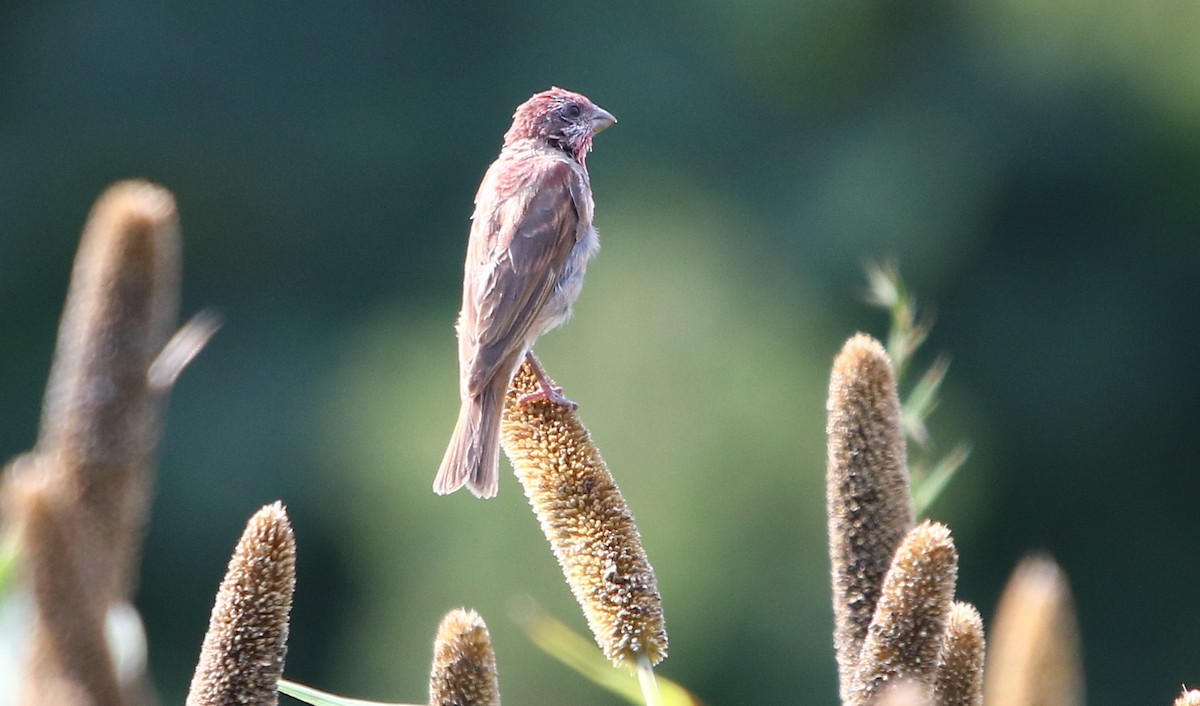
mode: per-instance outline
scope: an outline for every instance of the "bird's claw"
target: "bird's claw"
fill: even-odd
[[[578,408],[578,404],[566,398],[561,387],[553,385],[548,378],[540,363],[531,351],[527,351],[526,358],[538,383],[538,389],[520,396],[517,400],[518,405],[522,405],[543,400],[574,410]]]
[[[578,404],[565,397],[562,388],[545,385],[539,381],[539,389],[534,391],[520,396],[517,400],[517,405],[525,405],[531,403],[545,400],[557,405],[564,406],[571,410],[578,409]]]

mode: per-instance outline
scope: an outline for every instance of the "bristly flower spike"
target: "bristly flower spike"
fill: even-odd
[[[997,606],[986,670],[985,701],[989,706],[1023,706],[1034,702],[1065,706],[1082,706],[1085,702],[1078,628],[1069,588],[1065,575],[1055,562],[1047,556],[1032,556],[1021,561],[1007,584]]]
[[[284,668],[289,618],[295,585],[296,550],[293,532],[282,503],[276,502],[261,509],[250,519],[230,561],[227,572],[218,592],[200,657],[187,698],[187,706],[222,706],[251,703],[272,706],[278,703],[277,684]]]
[[[942,706],[941,702],[935,702],[933,691],[928,685],[909,679],[901,678],[890,682],[882,686],[876,698],[871,702],[871,706]]]
[[[948,527],[927,521],[910,530],[899,548],[883,583],[883,588],[859,657],[854,693],[848,704],[862,706],[870,704],[884,685],[897,679],[906,679],[933,688],[942,642],[952,605],[957,576],[957,554]]]
[[[456,608],[445,615],[439,627],[434,647],[434,658],[429,687],[431,706],[499,706],[500,702],[496,661],[486,624],[476,612]]]
[[[848,340],[834,362],[829,389],[827,435],[827,506],[835,627],[834,637],[843,703],[851,703],[860,652],[879,598],[885,575],[898,546],[915,522],[906,463],[906,442],[900,419],[900,405],[891,364],[881,344],[863,333]]]
[[[89,548],[70,499],[62,497],[61,470],[51,457],[27,453],[16,458],[3,472],[3,516],[20,538],[23,551],[23,566],[33,598],[33,629],[26,648],[27,660],[21,680],[18,703],[69,706],[76,704],[121,704],[121,691],[104,633],[106,597],[95,591],[83,575],[84,557]]]
[[[502,423],[502,443],[574,595],[602,652],[615,664],[637,669],[639,665],[655,665],[667,655],[668,641],[656,578],[645,552],[633,518],[609,470],[573,408],[547,399],[522,404],[520,400],[541,388],[535,372],[527,360],[515,376],[509,390]]]
[[[61,466],[63,482],[75,496],[82,529],[96,540],[84,570],[88,583],[108,601],[128,600],[133,591],[152,482],[153,452],[158,440],[164,394],[150,387],[146,373],[175,328],[180,288],[181,242],[174,196],[164,188],[144,181],[123,181],[107,189],[93,207],[82,234],[71,277],[45,396],[35,453],[55,456]]]
[[[983,673],[985,650],[985,639],[982,619],[977,609],[969,603],[955,602],[952,607],[947,622],[936,672],[935,689],[937,706],[983,706]]]

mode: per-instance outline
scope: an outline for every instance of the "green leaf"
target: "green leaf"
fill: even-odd
[[[926,421],[938,405],[938,392],[949,368],[949,358],[943,355],[938,357],[905,398],[902,404],[901,415],[902,423],[908,436],[921,445],[926,445],[930,439]]]
[[[961,444],[941,459],[926,473],[914,476],[912,481],[914,504],[914,508],[918,517],[924,516],[958,470],[962,466],[969,456],[970,450],[968,446]]]
[[[514,619],[526,635],[539,649],[585,678],[631,703],[640,705],[644,703],[643,691],[638,680],[631,672],[615,668],[603,655],[593,641],[575,632],[545,612],[530,599],[521,602],[511,610]],[[703,703],[680,685],[664,677],[655,675],[663,706],[697,706]]]
[[[7,532],[0,540],[0,598],[6,595],[13,582],[20,559],[20,543],[16,532]]]
[[[280,679],[277,688],[279,692],[313,706],[418,706],[415,705],[385,702],[377,702],[346,698],[320,691],[310,687],[284,679]]]

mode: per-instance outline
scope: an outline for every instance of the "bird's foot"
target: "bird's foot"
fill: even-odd
[[[562,388],[552,384],[545,373],[536,357],[530,352],[525,354],[538,382],[538,389],[520,396],[517,400],[518,406],[544,400],[574,410],[578,408],[578,404],[565,397]]]
[[[544,400],[574,410],[578,408],[578,404],[565,397],[561,388],[552,386],[544,386],[540,384],[541,389],[520,396],[517,400],[517,405],[523,405]]]

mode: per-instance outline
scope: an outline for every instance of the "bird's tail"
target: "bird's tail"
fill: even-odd
[[[466,485],[475,496],[482,498],[492,498],[498,493],[499,459],[499,435],[504,396],[508,386],[489,385],[477,396],[463,400],[455,428],[433,486],[434,491],[439,494],[449,494]]]

